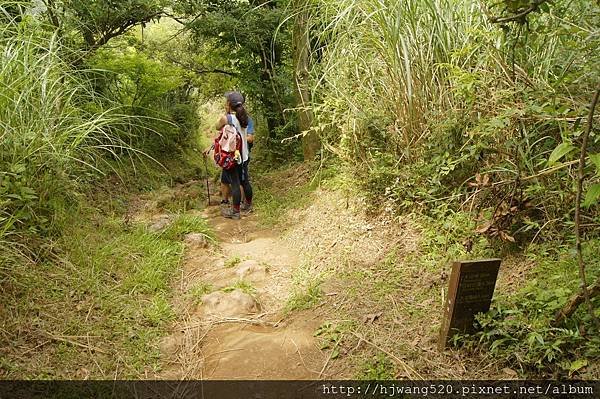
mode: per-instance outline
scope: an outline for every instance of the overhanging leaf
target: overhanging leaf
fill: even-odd
[[[587,190],[585,198],[583,204],[583,206],[587,208],[597,202],[597,201],[600,197],[600,183],[598,183],[593,185]]]
[[[599,175],[600,175],[600,153],[596,154],[590,154],[589,157],[596,167],[596,174]]]
[[[567,142],[564,142],[560,144],[552,151],[548,160],[548,166],[552,166],[567,154],[575,149],[575,148],[572,144]]]

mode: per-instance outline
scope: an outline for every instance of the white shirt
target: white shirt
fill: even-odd
[[[247,128],[242,128],[239,121],[236,116],[235,114],[229,114],[230,117],[233,124],[240,133],[242,138],[242,161],[244,162],[248,161],[249,157],[249,153],[247,139]]]

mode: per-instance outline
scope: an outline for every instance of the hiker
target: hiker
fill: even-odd
[[[245,173],[243,178],[250,180],[249,171],[250,154],[253,146],[255,129],[254,128],[254,122],[252,118],[248,116],[248,125],[246,130],[248,147],[248,160],[244,162],[243,167]],[[230,202],[231,192],[230,185],[231,183],[225,173],[221,173],[221,184],[220,188],[221,196],[221,207],[230,207]],[[242,191],[242,201],[241,210],[247,213],[252,212],[252,207],[247,205],[245,201],[244,185],[241,185]]]
[[[249,124],[249,117],[244,107],[244,97],[238,92],[235,91],[226,93],[225,115],[221,116],[215,127],[219,132],[226,125],[234,125],[242,139],[241,152],[240,150],[241,163],[228,170],[223,169],[221,174],[222,214],[225,218],[240,219],[240,211],[250,212],[252,208],[252,188],[249,180],[248,171],[249,150],[248,143],[253,141],[253,135],[248,135],[247,129]],[[229,190],[231,193],[233,202],[231,207],[228,206]],[[243,188],[245,199],[243,205],[241,202],[241,189]]]

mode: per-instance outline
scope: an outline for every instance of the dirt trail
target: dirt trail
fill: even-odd
[[[313,379],[325,376],[321,371],[327,360],[326,355],[320,351],[313,336],[322,321],[309,311],[286,316],[283,311],[292,286],[292,274],[300,259],[300,255],[283,240],[276,231],[260,228],[253,214],[238,220],[231,220],[221,217],[219,206],[211,206],[201,212],[217,235],[217,242],[209,245],[199,237],[191,236],[186,239],[186,257],[180,280],[177,285],[176,309],[180,317],[169,336],[162,341],[161,349],[167,365],[160,377],[179,379]],[[207,287],[200,301],[190,300],[190,293],[198,286]]]

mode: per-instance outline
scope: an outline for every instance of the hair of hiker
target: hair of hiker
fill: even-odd
[[[247,128],[248,124],[248,116],[247,112],[244,107],[243,104],[238,104],[237,106],[232,109],[236,112],[236,117],[240,123],[241,128]]]

